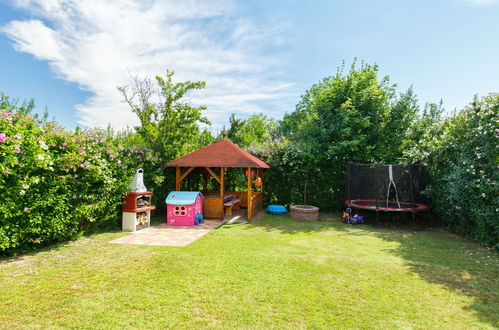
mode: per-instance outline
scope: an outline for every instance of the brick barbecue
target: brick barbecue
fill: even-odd
[[[143,169],[138,169],[133,179],[131,186],[131,192],[128,193],[125,199],[125,203],[123,207],[122,231],[133,232],[150,226],[150,211],[155,209],[156,207],[151,204],[152,192],[146,189],[143,183]]]

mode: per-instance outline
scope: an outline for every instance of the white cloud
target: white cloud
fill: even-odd
[[[237,5],[229,0],[203,0],[97,1],[16,0],[15,5],[29,13],[34,19],[10,22],[1,30],[14,41],[15,50],[31,54],[37,59],[47,61],[57,76],[93,94],[86,102],[75,106],[80,124],[84,126],[105,126],[109,123],[116,127],[136,124],[136,118],[122,102],[116,87],[130,82],[129,72],[142,76],[164,75],[166,69],[173,69],[176,73],[176,80],[205,80],[208,87],[191,95],[193,104],[208,106],[207,116],[217,128],[226,121],[229,113],[248,114],[255,112],[263,112],[275,116],[289,109],[297,101],[294,88],[281,73],[285,60],[281,54],[275,53],[275,48],[286,44],[282,32],[278,30],[278,24],[258,25],[250,18],[240,15]]]
[[[15,41],[15,49],[19,51],[33,54],[37,59],[41,60],[58,61],[62,59],[61,46],[57,41],[57,33],[51,29],[45,26],[43,22],[39,20],[31,20],[29,21],[13,21],[4,27],[3,31]]]

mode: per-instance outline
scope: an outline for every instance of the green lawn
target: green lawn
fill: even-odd
[[[494,328],[499,326],[499,255],[448,233],[437,231],[401,231],[364,225],[352,226],[339,223],[336,218],[325,216],[317,223],[295,222],[286,217],[265,216],[256,224],[226,224],[186,247],[156,247],[107,244],[109,240],[128,234],[120,233],[98,234],[36,253],[0,261],[0,328],[126,328],[220,327],[265,328]]]

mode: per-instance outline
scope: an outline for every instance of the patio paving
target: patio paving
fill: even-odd
[[[141,245],[160,246],[186,246],[208,233],[209,231],[222,225],[225,222],[213,220],[208,220],[204,223],[197,226],[174,226],[163,224],[147,228],[134,232],[129,235],[110,241],[109,243]]]
[[[190,244],[206,234],[213,229],[218,227],[225,223],[247,223],[246,210],[240,209],[242,210],[235,210],[231,216],[225,216],[224,221],[216,220],[206,220],[205,223],[195,226],[173,226],[165,224],[154,226],[130,233],[126,236],[111,241],[108,243],[139,245],[162,246],[186,246]],[[263,215],[263,212],[259,212],[254,218],[255,220],[259,218]]]

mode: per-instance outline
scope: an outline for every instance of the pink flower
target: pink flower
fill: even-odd
[[[3,143],[5,142],[6,138],[6,137],[4,133],[0,133],[0,142]]]
[[[77,178],[78,176],[78,174],[75,174],[74,177]]]
[[[13,138],[20,139],[21,137],[21,135],[17,133],[17,134],[14,135]]]
[[[20,147],[19,146],[15,146],[14,148],[14,152],[16,153],[20,153]]]
[[[24,208],[24,212],[26,212],[30,209],[27,207],[26,207]]]

